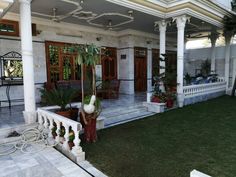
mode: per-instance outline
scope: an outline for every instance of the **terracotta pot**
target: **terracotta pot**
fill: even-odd
[[[77,121],[78,113],[78,108],[71,108],[73,109],[69,109],[64,111],[56,111],[55,113],[60,115],[71,119]]]
[[[160,103],[160,99],[157,97],[152,97],[151,102]]]
[[[168,99],[166,102],[167,109],[168,108],[172,108],[174,103],[175,102],[171,99]]]
[[[77,121],[79,109],[77,108],[72,108],[71,111],[71,119],[75,121]]]

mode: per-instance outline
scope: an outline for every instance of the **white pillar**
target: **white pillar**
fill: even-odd
[[[230,46],[232,35],[230,32],[226,32],[225,34],[224,32],[225,42],[225,75],[226,87],[226,91],[228,91],[229,85],[229,78],[230,66],[229,68],[230,64]]]
[[[177,25],[178,31],[177,38],[177,94],[178,106],[183,108],[184,102],[183,86],[184,72],[184,36],[186,21],[190,19],[190,18],[185,15],[184,15],[177,17],[173,18],[174,22],[175,20]]]
[[[19,0],[20,4],[20,20],[21,40],[21,46],[23,65],[24,88],[24,101],[25,107],[24,114],[25,122],[28,123],[34,123],[36,120],[36,113],[35,96],[34,75],[33,53],[32,35],[31,22],[31,0]]]
[[[210,41],[211,39],[211,73],[216,73],[216,46],[215,48],[216,44],[216,41],[218,37],[218,33],[216,32],[212,32],[210,36],[209,37]]]
[[[159,46],[160,58],[164,58],[163,59],[165,58],[160,54],[166,54],[166,34],[167,22],[164,20],[160,20],[162,21],[154,22],[156,23],[154,24],[159,26],[159,30],[160,34],[159,33],[160,42]],[[165,61],[161,61],[159,62],[160,64],[160,74],[165,73]]]
[[[147,56],[147,92],[151,92],[152,90],[152,49],[150,45],[148,45]]]

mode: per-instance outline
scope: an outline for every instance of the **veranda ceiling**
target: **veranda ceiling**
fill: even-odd
[[[57,9],[56,10],[54,15],[57,17],[64,17],[59,20],[61,23],[66,22],[68,23],[89,26],[104,28],[104,30],[108,30],[121,31],[127,29],[131,29],[151,33],[158,34],[157,28],[155,31],[154,22],[162,19],[158,17],[142,12],[110,2],[103,0],[83,0],[83,3],[80,3],[81,8],[79,9],[75,4],[66,2],[69,0],[32,0],[32,16],[48,19],[54,19],[54,21],[58,21],[53,17],[53,8]],[[213,25],[193,17],[192,16],[191,22],[187,24],[186,29],[186,34],[188,35],[197,33],[203,35],[205,35],[213,29],[216,29]],[[170,27],[169,25],[167,29],[168,36],[177,36],[177,31],[176,24],[172,23]],[[133,20],[132,20],[126,24],[113,28],[108,28],[109,22],[114,25],[124,22],[128,20],[127,16],[132,16]],[[10,11],[15,13],[19,13],[19,3],[16,2],[10,10]],[[92,22],[96,24],[100,24],[97,26],[89,22],[89,15],[94,17],[101,16]],[[76,9],[78,9],[77,14],[79,15],[75,16],[70,15],[65,16]],[[127,13],[131,10],[134,12],[131,14]],[[74,0],[74,2],[82,2],[78,0]],[[172,19],[170,18],[166,20],[172,21]]]

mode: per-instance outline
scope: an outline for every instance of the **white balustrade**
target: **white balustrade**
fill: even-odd
[[[203,173],[196,170],[193,170],[192,172],[191,170],[190,177],[212,177],[208,175]]]
[[[56,143],[61,143],[63,149],[70,152],[75,155],[75,156],[81,160],[84,160],[84,153],[80,144],[79,134],[82,129],[82,125],[80,123],[64,117],[49,111],[38,107],[37,111],[38,115],[38,118],[39,128],[48,131],[48,136],[52,138],[53,134],[52,129],[55,128],[55,133],[57,134],[55,138]],[[71,129],[74,133],[74,137],[75,137],[73,141],[74,145],[71,150],[68,143],[70,134],[69,130],[71,126]],[[65,129],[65,133],[64,136],[61,132],[61,127],[62,125]]]
[[[185,98],[195,97],[198,96],[208,94],[215,93],[223,91],[226,91],[226,83],[223,78],[219,78],[218,82],[212,83],[202,84],[196,85],[184,86],[184,88],[183,90]]]

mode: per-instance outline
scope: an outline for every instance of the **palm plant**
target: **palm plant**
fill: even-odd
[[[49,91],[47,90],[41,90],[42,96],[46,103],[50,105],[56,105],[60,107],[60,111],[64,111],[66,110],[66,106],[71,103],[71,102],[75,96],[76,95],[76,91],[73,89],[54,89]]]

